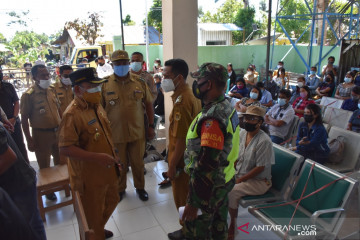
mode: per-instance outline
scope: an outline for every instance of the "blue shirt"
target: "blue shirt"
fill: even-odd
[[[328,138],[327,132],[323,124],[319,124],[315,123],[309,130],[308,123],[304,122],[302,122],[299,127],[297,138],[296,142],[297,150],[296,152],[302,154],[300,155],[305,155],[303,154],[301,153],[307,153],[306,155],[311,156],[323,158],[328,157],[330,150],[328,144],[327,138]],[[310,143],[306,145],[299,145],[299,142],[304,138],[302,137],[307,137],[307,140],[311,142]],[[311,159],[315,161],[318,159],[313,159]],[[316,153],[316,155],[317,156],[314,156],[315,154],[312,153]]]
[[[318,90],[323,90],[329,87],[331,89],[330,91],[326,93],[328,97],[332,97],[332,95],[334,91],[335,85],[334,83],[329,84],[325,82],[321,82],[323,83],[320,83],[319,87],[320,89]]]
[[[315,74],[312,78],[310,75],[306,78],[306,85],[312,90],[316,90],[319,85],[320,81],[320,78],[316,75]]]
[[[242,89],[238,88],[236,85],[232,87],[230,91],[230,92],[235,93],[241,94],[243,98],[244,97],[247,97],[248,93],[248,89],[244,86]]]
[[[359,109],[355,111],[354,110],[353,114],[348,122],[352,124],[352,131],[360,133],[360,109]]]
[[[262,93],[262,97],[260,101],[261,104],[267,104],[271,101],[273,100],[272,97],[271,93],[265,89]]]
[[[359,75],[355,77],[354,84],[358,86],[360,86],[360,75]]]
[[[345,110],[352,111],[354,111],[358,109],[358,100],[354,101],[352,99],[349,99],[345,100],[341,108]]]

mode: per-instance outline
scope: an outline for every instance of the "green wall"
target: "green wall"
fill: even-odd
[[[245,69],[250,64],[255,64],[258,72],[265,68],[266,64],[266,45],[261,45],[245,46],[239,45],[237,46],[198,46],[198,61],[199,65],[205,62],[216,62],[225,65],[231,62],[233,65],[234,69]],[[284,60],[286,70],[291,72],[302,73],[307,69],[294,49],[293,48]],[[163,63],[163,45],[149,45],[149,56],[150,68],[152,69],[154,60],[159,57]],[[277,63],[287,52],[292,47],[290,46],[276,45],[274,49],[272,68],[276,67]],[[124,48],[130,53],[137,51],[142,52],[146,60],[146,47],[142,45],[135,46],[129,45]],[[314,45],[313,50],[312,65],[318,62],[320,47]],[[336,59],[335,64],[337,64],[340,56],[340,47],[336,47],[328,56],[335,56]],[[308,50],[308,46],[298,46],[298,48],[305,60],[307,60]],[[323,46],[323,55],[333,47],[329,46]],[[321,66],[325,65],[327,62],[327,58],[322,62]]]

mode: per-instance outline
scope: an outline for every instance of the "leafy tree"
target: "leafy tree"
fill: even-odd
[[[255,9],[252,7],[247,8],[239,9],[236,15],[234,24],[235,23],[238,26],[243,28],[244,29],[243,31],[239,33],[234,35],[236,44],[237,43],[239,43],[243,41],[243,39],[246,39],[251,33],[253,31],[252,24],[256,23],[257,24],[255,21]],[[245,33],[245,37],[244,35]]]
[[[148,13],[148,22],[149,26],[153,26],[154,27],[161,33],[162,33],[162,0],[154,0],[153,3],[153,4],[149,12]]]
[[[2,33],[0,33],[0,43],[2,43],[6,42],[6,39]]]
[[[89,45],[93,45],[96,43],[96,39],[99,37],[103,37],[100,32],[101,32],[101,26],[102,28],[103,24],[101,21],[102,16],[98,13],[94,12],[92,13],[88,12],[89,15],[87,19],[82,19],[76,18],[75,20],[71,21],[65,23],[65,27],[68,29],[73,29],[77,32],[76,38],[81,40],[85,40]]]
[[[134,26],[136,23],[135,22],[131,20],[131,16],[129,14],[127,15],[126,16],[124,20],[123,19],[123,24],[126,26]]]
[[[15,25],[17,24],[21,26],[27,27],[27,22],[32,20],[27,17],[27,16],[30,12],[29,9],[28,11],[24,11],[20,13],[15,12],[15,11],[5,13],[10,16],[12,20],[11,21],[7,23],[7,26]]]
[[[208,22],[221,23],[234,23],[238,9],[242,8],[242,4],[240,1],[234,0],[226,0],[222,6],[218,9],[216,13],[212,14],[208,11],[200,18],[200,22],[204,23]]]

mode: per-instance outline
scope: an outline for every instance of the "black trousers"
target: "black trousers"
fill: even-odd
[[[24,138],[22,132],[21,122],[19,116],[16,120],[15,126],[14,127],[14,131],[11,135],[13,139],[18,147],[21,153],[26,161],[29,162],[29,161],[26,148],[24,142]]]

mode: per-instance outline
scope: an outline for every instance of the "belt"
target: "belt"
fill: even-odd
[[[58,127],[54,127],[56,128],[33,128],[34,130],[41,131],[56,132],[58,129]]]

